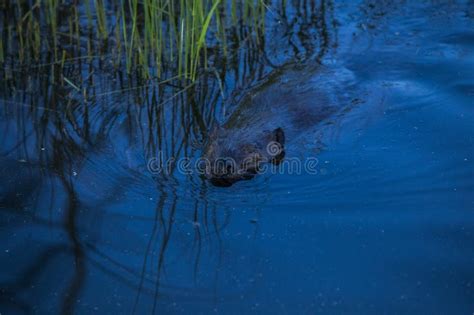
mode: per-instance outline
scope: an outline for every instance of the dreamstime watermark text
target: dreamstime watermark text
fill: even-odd
[[[266,154],[249,154],[243,161],[238,161],[231,157],[220,157],[212,160],[206,157],[194,158],[185,157],[177,158],[171,157],[165,158],[163,152],[159,152],[157,156],[148,160],[147,167],[150,173],[155,175],[162,174],[169,175],[174,172],[177,172],[186,175],[191,175],[195,174],[200,175],[222,174],[229,175],[244,175],[250,172],[253,174],[284,174],[295,175],[308,174],[313,175],[321,173],[325,173],[325,169],[318,169],[319,161],[316,157],[299,158],[295,157],[284,157],[284,150],[280,143],[271,141],[266,147]]]

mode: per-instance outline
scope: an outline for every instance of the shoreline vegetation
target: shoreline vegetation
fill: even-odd
[[[13,142],[13,147],[23,144],[23,154],[34,164],[52,164],[48,162],[70,158],[95,146],[103,146],[102,142],[120,127],[127,131],[130,143],[138,140],[143,145],[146,157],[157,156],[158,152],[164,152],[167,157],[191,156],[196,152],[195,143],[202,143],[215,121],[226,117],[249,88],[258,84],[285,64],[307,56],[320,56],[333,44],[328,39],[335,24],[332,1],[206,0],[133,0],[112,1],[100,0],[8,0],[0,2],[0,89],[1,116],[18,118],[18,130],[31,125],[30,144],[20,137]],[[11,127],[1,130],[5,136],[15,131]],[[53,146],[57,148],[56,152],[47,152],[40,149]]]
[[[98,0],[71,1],[53,0],[13,1],[8,0],[0,4],[0,12],[3,22],[0,26],[0,64],[18,66],[33,65],[37,67],[53,65],[63,66],[69,62],[89,61],[95,58],[105,58],[110,59],[115,70],[125,70],[126,74],[138,73],[145,79],[153,77],[162,78],[166,72],[172,77],[195,80],[201,68],[207,69],[211,63],[221,62],[215,58],[227,59],[230,44],[234,50],[236,42],[248,40],[240,37],[241,33],[237,29],[245,28],[248,37],[252,37],[258,42],[262,38],[265,27],[265,16],[270,8],[263,0],[226,1],[222,0],[124,0],[117,2]]]

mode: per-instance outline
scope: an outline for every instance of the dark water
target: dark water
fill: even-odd
[[[164,103],[170,96],[148,88],[113,93],[107,74],[95,73],[94,92],[99,95],[92,103],[82,104],[78,95],[56,90],[53,94],[45,83],[5,83],[2,90],[0,180],[0,314],[33,313],[250,313],[473,314],[474,306],[474,5],[473,1],[369,2],[327,4],[324,25],[316,23],[314,48],[297,31],[280,40],[269,31],[268,55],[277,64],[291,54],[287,50],[317,50],[316,59],[327,65],[340,64],[352,74],[364,101],[320,132],[304,134],[297,140],[288,139],[288,157],[318,157],[318,173],[264,175],[226,188],[213,187],[195,175],[149,173],[146,161],[162,152],[167,156],[199,156],[203,131],[212,125],[212,116],[223,122],[233,108],[220,101],[210,108],[211,99],[221,97],[218,86],[201,86],[199,95],[181,94]],[[237,90],[244,85],[240,78],[271,68],[255,64],[251,70],[245,58],[235,62],[244,74],[226,78],[227,91]],[[301,30],[306,26],[308,10],[295,3],[288,23]],[[177,98],[187,105],[178,108]],[[277,26],[278,14],[270,19]]]

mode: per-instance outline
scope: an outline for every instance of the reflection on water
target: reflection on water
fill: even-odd
[[[235,42],[227,60],[204,71],[195,83],[174,79],[146,80],[113,70],[106,57],[68,63],[63,69],[54,63],[26,69],[9,64],[2,69],[0,123],[0,199],[1,233],[0,313],[92,312],[147,313],[269,312],[284,313],[470,313],[474,308],[474,257],[472,250],[474,219],[473,114],[473,5],[469,2],[400,3],[396,1],[337,3],[323,1],[285,1],[269,4],[264,38],[248,37],[245,27],[235,28]],[[168,157],[199,157],[208,132],[216,122],[224,121],[247,92],[291,61],[308,60],[325,64],[343,64],[353,72],[360,85],[384,90],[384,102],[367,102],[352,109],[320,134],[312,133],[290,147],[292,156],[308,156],[318,152],[319,174],[263,176],[225,189],[214,188],[197,176],[180,174],[173,167],[170,174],[152,175],[147,169],[147,161],[161,153]]]

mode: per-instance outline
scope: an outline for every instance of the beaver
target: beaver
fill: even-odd
[[[238,181],[251,179],[255,176],[263,163],[272,163],[277,166],[284,159],[286,142],[296,138],[300,134],[315,128],[332,117],[347,105],[348,100],[343,95],[353,83],[353,74],[347,69],[340,66],[330,66],[297,64],[284,67],[273,73],[261,84],[249,90],[236,106],[234,111],[223,125],[218,125],[213,128],[203,149],[202,160],[206,162],[204,177],[216,186],[227,187]]]

